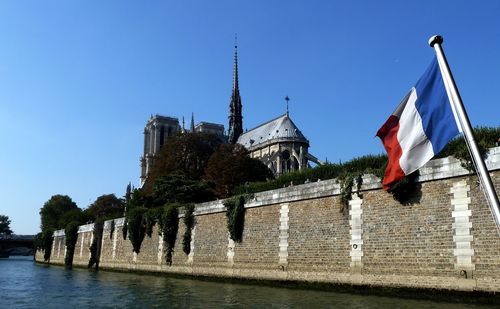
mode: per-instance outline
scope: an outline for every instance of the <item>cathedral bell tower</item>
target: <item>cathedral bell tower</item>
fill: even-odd
[[[234,144],[236,143],[239,137],[243,133],[242,118],[242,106],[241,99],[239,91],[238,72],[237,40],[235,43],[234,62],[233,81],[233,85],[231,98],[230,103],[229,111],[230,113],[229,118],[228,141],[229,143]]]

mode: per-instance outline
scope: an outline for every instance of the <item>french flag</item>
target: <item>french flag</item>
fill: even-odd
[[[400,104],[376,134],[381,140],[388,155],[388,165],[385,172],[383,183],[383,187],[386,191],[396,182],[420,168],[442,150],[449,141],[461,131],[455,112],[448,98],[447,92],[437,60],[435,57],[427,70],[405,97]]]

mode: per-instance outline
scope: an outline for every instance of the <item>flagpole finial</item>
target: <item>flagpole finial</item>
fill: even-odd
[[[435,35],[431,37],[428,42],[431,47],[435,47],[433,46],[437,43],[438,44],[442,44],[443,40],[443,37],[439,35]]]

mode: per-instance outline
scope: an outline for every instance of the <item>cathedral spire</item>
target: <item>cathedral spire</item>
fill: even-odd
[[[194,133],[195,132],[194,117],[194,112],[192,112],[191,121],[190,127],[191,133]]]
[[[239,90],[238,62],[237,45],[237,38],[235,35],[234,67],[233,70],[233,85],[231,98],[230,103],[229,127],[228,134],[228,139],[229,143],[235,144],[237,141],[239,136],[243,133],[242,124],[242,105]]]
[[[285,97],[286,105],[286,115],[288,118],[289,114],[289,102],[290,98],[287,96]]]

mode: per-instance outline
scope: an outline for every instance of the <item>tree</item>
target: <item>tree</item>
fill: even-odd
[[[152,196],[152,207],[160,207],[168,203],[198,203],[208,201],[214,198],[212,191],[207,182],[202,180],[193,180],[189,179],[183,175],[175,174],[169,174],[171,175],[161,177],[155,181]]]
[[[41,230],[44,231],[50,229],[57,229],[65,226],[58,225],[62,216],[67,212],[74,209],[78,209],[77,205],[72,200],[69,196],[65,195],[54,195],[44,204],[40,211],[41,219]]]
[[[0,215],[0,236],[3,237],[11,235],[13,233],[11,229],[10,230],[10,225],[11,221],[8,216],[4,215]]]
[[[144,189],[147,194],[151,194],[156,180],[162,177],[172,174],[183,175],[186,179],[195,180],[199,180],[203,175],[209,159],[212,154],[222,142],[220,138],[213,134],[201,133],[178,134],[169,138],[155,158],[154,164],[148,174]]]
[[[118,198],[113,194],[106,194],[98,197],[85,211],[89,216],[95,220],[99,219],[104,220],[115,218],[123,216],[125,204],[124,200]]]
[[[77,222],[80,224],[85,224],[92,217],[86,212],[82,211],[82,209],[78,208],[67,211],[61,217],[58,222],[58,226],[61,227],[65,227],[71,222]]]
[[[248,157],[248,152],[243,146],[236,144],[222,144],[211,156],[206,168],[204,178],[214,184],[214,190],[217,197],[222,198],[228,197],[236,186],[247,182],[262,181],[273,178],[272,172],[259,160]]]

